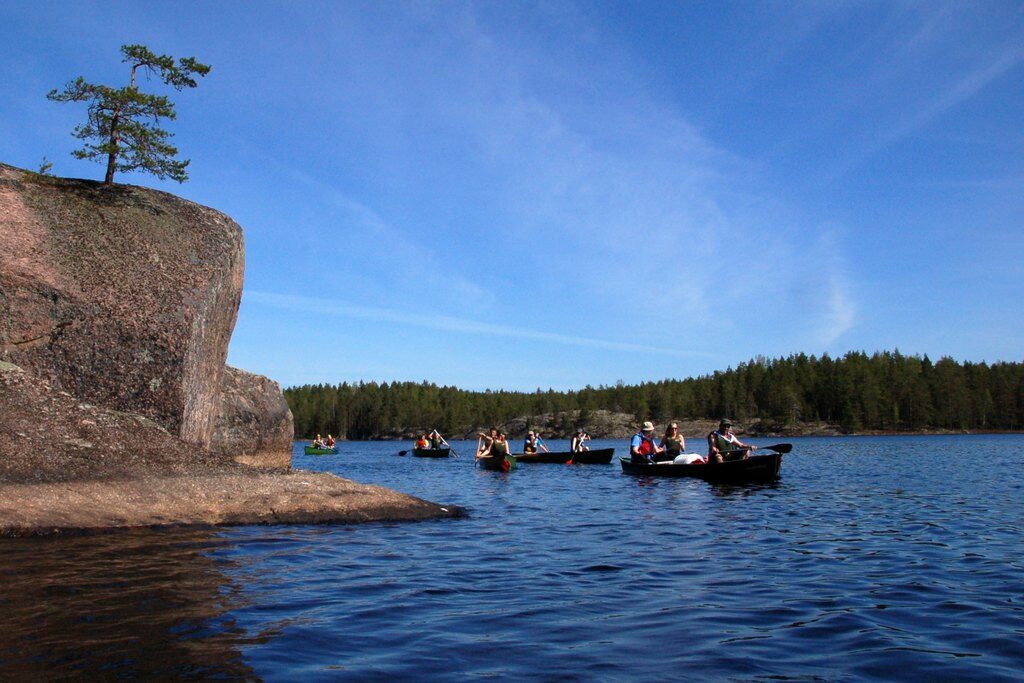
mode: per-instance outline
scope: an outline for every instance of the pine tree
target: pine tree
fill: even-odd
[[[105,184],[112,184],[115,172],[141,170],[162,179],[166,177],[183,184],[188,178],[186,170],[190,160],[177,160],[178,149],[169,143],[172,134],[157,125],[162,118],[174,120],[176,116],[174,105],[166,96],[144,93],[138,90],[136,81],[141,72],[158,76],[164,83],[178,91],[197,86],[195,76],[204,77],[210,70],[210,66],[202,64],[191,57],[181,58],[176,62],[168,55],[156,55],[143,45],[122,45],[123,62],[130,65],[129,85],[119,88],[90,83],[80,76],[66,85],[62,91],[52,90],[46,97],[56,102],[88,102],[87,122],[74,128],[74,137],[87,141],[82,148],[71,153],[77,158],[101,161],[106,158]]]

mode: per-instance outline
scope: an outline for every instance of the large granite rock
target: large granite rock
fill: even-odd
[[[0,482],[12,483],[70,481],[86,479],[122,479],[126,477],[159,474],[166,475],[225,469],[223,459],[210,452],[187,444],[153,421],[139,414],[127,413],[82,402],[67,392],[55,389],[44,380],[34,377],[18,366],[0,360]]]
[[[292,414],[278,384],[268,378],[228,366],[224,374],[218,412],[213,437],[214,447],[227,456],[243,464],[264,468],[289,468],[291,463],[294,430]]]
[[[104,186],[94,182],[44,177],[0,163],[0,356],[84,401],[145,416],[190,443],[205,447],[211,443],[229,340],[237,314],[245,269],[242,229],[226,215],[163,192],[125,185]]]
[[[270,472],[290,467],[293,428],[291,414],[277,383],[225,365],[228,342],[237,316],[243,277],[243,241],[240,227],[223,214],[162,192],[135,187],[44,177],[0,163],[0,536],[178,524],[302,523],[421,519],[457,515],[462,511],[324,474]]]

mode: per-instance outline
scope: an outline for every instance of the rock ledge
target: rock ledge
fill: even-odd
[[[100,480],[30,484],[0,484],[0,536],[15,537],[89,533],[103,530],[183,525],[307,524],[383,521],[412,521],[463,516],[465,511],[455,506],[443,506],[381,487],[361,484],[327,474],[303,472],[286,473],[235,473],[142,477],[120,480]]]

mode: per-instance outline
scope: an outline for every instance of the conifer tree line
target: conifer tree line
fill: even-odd
[[[318,384],[287,388],[284,393],[294,415],[297,437],[329,433],[351,439],[371,439],[411,430],[436,427],[446,434],[459,435],[476,426],[504,423],[518,416],[581,410],[580,420],[585,423],[588,412],[601,409],[632,414],[636,420],[711,419],[766,420],[779,425],[825,421],[852,433],[861,430],[1024,430],[1024,364],[1019,362],[961,363],[946,356],[934,363],[927,357],[893,352],[850,352],[840,358],[799,354],[777,359],[756,358],[737,367],[694,378],[585,388],[574,391],[471,391],[424,382]]]

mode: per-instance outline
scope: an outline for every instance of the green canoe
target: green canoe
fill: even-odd
[[[336,454],[339,452],[337,447],[329,448],[319,448],[307,445],[304,450],[306,455],[327,455]]]
[[[491,456],[480,458],[477,461],[480,467],[484,469],[497,471],[508,472],[516,468],[516,457],[509,455],[504,456]]]

